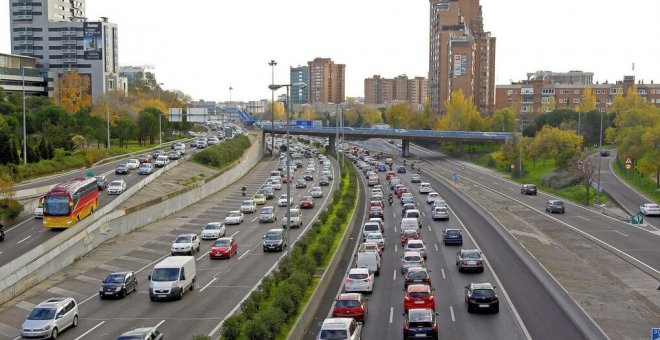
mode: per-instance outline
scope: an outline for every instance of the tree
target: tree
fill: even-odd
[[[67,71],[61,74],[60,73],[57,83],[57,93],[53,98],[56,104],[57,104],[65,110],[69,112],[75,112],[81,109],[89,107],[92,105],[91,92],[91,81],[89,76],[80,74],[74,71]]]
[[[315,120],[316,118],[316,113],[312,106],[305,106],[303,111],[301,115],[301,119],[304,120]]]
[[[540,155],[544,155],[543,159],[550,158],[554,160],[557,167],[561,169],[565,168],[570,160],[575,157],[576,154],[581,147],[583,142],[583,137],[576,134],[575,130],[562,130],[558,128],[549,126],[544,126],[537,134],[530,147],[535,149],[534,152]]]
[[[451,92],[451,96],[444,103],[446,111],[444,115],[439,119],[435,127],[436,130],[470,131],[478,131],[484,129],[484,120],[481,116],[470,98],[466,98],[462,90]]]
[[[119,138],[119,146],[123,147],[127,146],[126,141],[133,138],[137,137],[139,129],[137,124],[132,120],[125,117],[115,122],[115,125],[113,129],[113,133]]]
[[[409,123],[410,107],[405,103],[399,103],[392,105],[386,109],[385,114],[389,125],[394,128],[407,128]],[[365,123],[370,124],[370,122],[365,118]]]
[[[586,112],[597,111],[596,105],[595,102],[595,96],[593,95],[593,91],[590,87],[586,87],[583,92],[583,94],[582,99],[580,103],[577,107],[577,111],[582,112]]]
[[[362,123],[357,126],[363,126],[372,124],[381,123],[383,122],[383,119],[382,112],[376,109],[372,108],[367,108],[365,107],[361,112],[358,118]]]
[[[490,124],[491,131],[513,132],[516,128],[516,117],[515,113],[508,108],[496,110],[491,119]]]
[[[138,119],[137,123],[138,127],[138,139],[141,144],[144,143],[146,144],[148,138],[150,144],[153,144],[155,136],[158,130],[158,110],[152,108],[148,108],[138,113]]]
[[[510,169],[509,165],[518,163],[519,158],[520,154],[520,138],[516,138],[512,139],[507,139],[503,145],[501,146],[499,150],[492,153],[491,156],[495,161],[507,167],[507,169]],[[517,174],[522,174],[521,169],[517,169]]]
[[[11,149],[15,148],[14,137],[11,131],[9,126],[6,122],[3,116],[0,116],[0,164],[18,164],[21,160],[17,157],[17,151]]]
[[[646,131],[642,137],[642,146],[645,151],[643,155],[637,163],[637,169],[642,173],[648,175],[654,175],[656,180],[656,187],[660,189],[660,121]]]
[[[585,206],[589,206],[590,189],[593,184],[595,177],[597,167],[595,159],[592,157],[584,156],[586,157],[577,157],[572,163],[571,161],[573,170],[577,175],[580,182],[584,187],[586,192],[585,201]]]

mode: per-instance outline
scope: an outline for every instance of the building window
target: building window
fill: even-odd
[[[567,103],[567,98],[559,98],[559,103],[565,103],[563,104]]]
[[[574,92],[574,94],[577,94],[575,95],[579,94],[579,89],[575,89]]]
[[[637,95],[646,95],[646,89],[638,89],[637,93],[639,94]]]
[[[553,88],[543,88],[542,90],[542,94],[545,95],[554,95],[555,93],[555,89]]]
[[[578,104],[580,103],[580,99],[578,98],[574,98],[573,101],[574,104]]]
[[[521,88],[521,95],[533,95],[534,93],[534,92],[533,88]]]

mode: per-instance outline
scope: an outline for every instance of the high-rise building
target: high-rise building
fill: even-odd
[[[313,104],[320,103],[342,103],[345,99],[345,64],[336,64],[329,58],[317,58],[308,62],[309,80],[308,86],[309,98],[309,103]]]
[[[300,66],[296,67],[290,67],[290,84],[302,83],[309,84],[309,66]],[[291,86],[291,98],[292,104],[304,104],[309,103],[309,91],[307,86]]]
[[[465,96],[471,99],[482,115],[494,112],[495,94],[495,39],[490,33],[484,31],[481,7],[478,0],[430,0],[430,46],[428,83],[430,104],[433,110],[441,115],[444,111],[444,103],[450,96],[452,92],[462,90]]]
[[[59,74],[69,71],[73,71],[90,78],[92,100],[96,102],[107,90],[118,89],[126,90],[126,83],[124,79],[120,79],[118,63],[118,39],[117,26],[104,18],[99,21],[88,21],[85,17],[85,0],[9,0],[10,14],[11,48],[13,54],[35,57],[37,69],[48,72],[48,87],[49,95],[53,96]]]
[[[28,96],[47,96],[47,74],[36,69],[36,62],[35,58],[25,56],[6,54],[0,53],[0,86],[6,94],[10,94],[14,93],[22,95],[23,91]]]
[[[428,89],[428,83],[425,77],[417,77],[410,79],[404,74],[392,79],[383,78],[379,75],[375,75],[371,78],[365,79],[365,104],[370,105],[387,104],[397,102],[408,102],[412,104],[424,104]]]

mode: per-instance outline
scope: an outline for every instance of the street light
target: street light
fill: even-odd
[[[162,145],[162,121],[161,123],[162,117],[162,112],[160,112],[159,115],[159,146]],[[160,103],[161,97],[161,86],[165,84],[163,83],[158,83],[159,87],[158,88],[158,99]]]
[[[271,156],[273,155],[274,149],[274,132],[273,134],[274,126],[274,90],[271,90]],[[274,85],[274,68],[277,64],[276,60],[272,60],[267,64],[272,67],[271,68],[272,72],[272,80],[271,85]]]
[[[602,149],[602,145],[603,125],[603,117],[604,113],[605,112],[601,111],[600,124],[599,143],[599,147],[597,155],[598,155],[598,172],[596,200],[596,204],[600,204],[599,195],[600,197],[601,185],[601,160],[602,156],[600,153]]]
[[[287,205],[286,222],[285,229],[287,232],[287,247],[290,243],[290,216],[291,206],[290,186],[291,182],[290,169],[290,145],[289,132],[290,104],[291,103],[290,96],[290,87],[294,86],[305,89],[308,84],[301,82],[298,83],[278,85],[274,84],[269,85],[268,87],[272,92],[286,86],[287,94],[286,98],[287,102],[285,111],[286,111],[287,122],[286,127],[286,165],[287,169],[286,173],[287,179]],[[272,129],[271,132],[271,137],[274,141],[274,134]]]
[[[25,69],[33,69],[32,67],[28,66],[23,66],[21,67],[22,71],[22,91],[23,103],[22,101],[23,107],[23,154],[24,164],[27,165],[27,144],[26,123],[26,107],[25,103],[26,99],[25,88]]]

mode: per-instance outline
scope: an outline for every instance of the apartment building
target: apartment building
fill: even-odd
[[[300,83],[309,84],[309,66],[298,66],[296,67],[290,67],[290,84],[295,84]],[[307,86],[291,86],[291,98],[292,104],[304,104],[309,103],[309,90]]]
[[[96,102],[106,91],[116,89],[127,90],[127,82],[119,76],[118,57],[118,35],[117,26],[104,18],[98,21],[88,21],[85,17],[85,0],[9,0],[10,13],[11,49],[13,54],[35,57],[36,61],[36,69],[48,73],[48,91],[50,96],[54,95],[59,74],[69,71],[73,71],[90,78],[92,100]]]
[[[479,0],[430,0],[430,36],[428,88],[428,95],[432,110],[440,114],[444,113],[444,103],[450,96],[452,92],[462,90],[466,97],[471,99],[479,111],[483,114],[488,114],[494,112],[495,94],[495,39],[490,32],[484,31],[482,12]]]
[[[24,91],[26,96],[47,96],[47,74],[36,69],[36,58],[17,55],[4,54],[0,53],[0,88],[7,94],[16,93],[22,95]]]
[[[404,74],[391,79],[384,78],[379,75],[374,75],[373,77],[365,79],[365,105],[374,105],[387,104],[399,102],[408,102],[414,104],[424,104],[428,91],[428,82],[426,78],[422,77],[409,78]]]
[[[329,58],[316,58],[308,63],[308,77],[309,81],[307,86],[310,104],[323,103],[342,103],[345,99],[345,64],[336,64]]]

